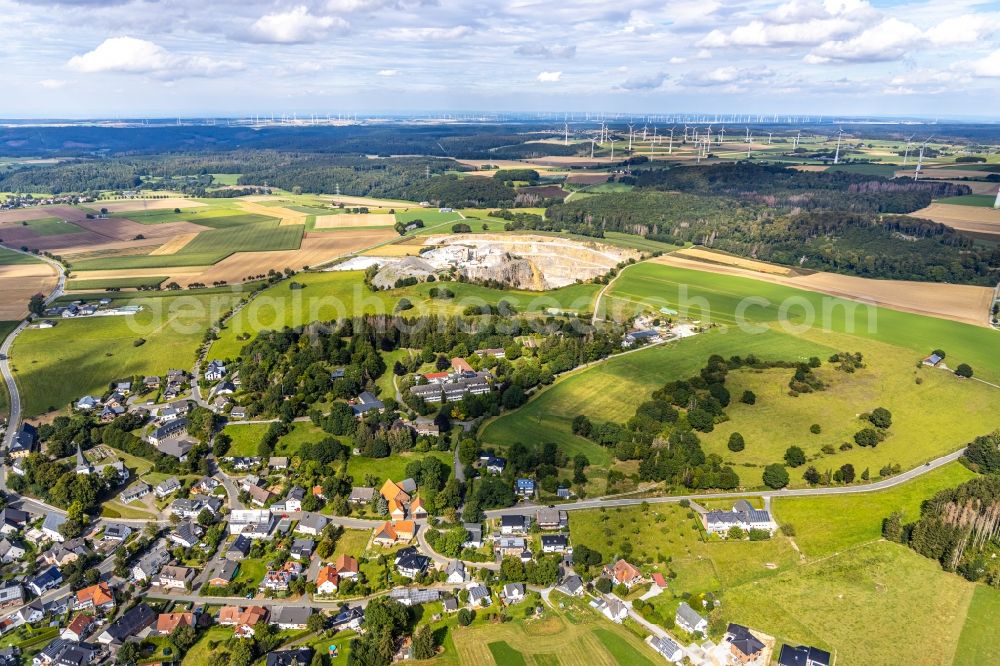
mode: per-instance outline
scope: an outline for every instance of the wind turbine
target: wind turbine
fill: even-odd
[[[632,152],[633,130],[634,125],[632,124],[628,124],[629,132],[629,143],[628,150],[630,154]]]
[[[926,141],[921,144],[917,164],[915,169],[914,180],[917,181],[922,170],[922,161],[924,156],[924,152],[927,144],[931,141],[932,137],[928,137]]]
[[[610,140],[611,148],[611,160],[613,164],[614,158],[614,149],[615,141],[612,137]]]
[[[564,123],[564,145],[568,145],[568,123]]]
[[[843,133],[842,129],[838,131],[838,136],[836,149],[833,164],[835,165],[839,164],[839,155],[841,144],[842,137]]]
[[[797,130],[797,133],[794,144],[794,149],[798,149],[800,140],[801,134],[801,130]]]
[[[907,140],[906,147],[904,153],[904,157],[903,166],[906,166],[908,161],[908,154],[910,151],[912,144],[912,139],[914,138],[915,134],[910,136]]]
[[[768,145],[771,145],[773,132],[768,132]]]
[[[651,141],[649,145],[649,152],[651,156],[654,154],[654,149],[656,142],[657,132],[657,128],[654,124],[653,131],[653,136]]]
[[[724,141],[725,130],[724,125],[720,130],[718,144],[721,147]]]
[[[747,160],[751,159],[752,136],[747,128]]]
[[[591,152],[590,156],[592,160],[594,158],[594,154],[595,144],[596,140],[592,137],[591,138]]]
[[[672,126],[670,130],[670,139],[669,143],[668,154],[672,154],[672,143],[673,145],[674,132],[675,126]]]

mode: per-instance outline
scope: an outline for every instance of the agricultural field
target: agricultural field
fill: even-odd
[[[941,204],[954,205],[960,205],[980,207],[993,208],[996,200],[995,195],[981,195],[973,194],[971,195],[949,197],[938,200]]]
[[[877,542],[726,590],[722,597],[722,606],[716,612],[727,620],[763,628],[783,642],[827,648],[836,653],[837,664],[952,663],[968,613],[975,586],[954,574],[942,572],[937,562],[925,558],[897,544]],[[982,663],[992,651],[971,628],[964,647],[975,660],[965,663]],[[989,651],[974,653],[984,647]]]
[[[0,259],[0,282],[3,286],[3,297],[0,301],[0,320],[12,320],[22,318],[28,314],[28,304],[32,296],[39,293],[46,295],[52,291],[57,283],[57,276],[54,268],[48,264],[32,257],[14,252],[6,253]],[[6,258],[9,262],[2,262]]]
[[[44,263],[40,260],[30,255],[19,252],[0,246],[0,265],[14,265],[29,264]]]
[[[798,334],[815,340],[822,344],[842,344],[831,333],[842,333],[886,343],[912,351],[916,362],[938,346],[946,350],[949,364],[968,363],[976,370],[976,374],[993,382],[1000,378],[1000,369],[994,355],[988,351],[997,344],[996,331],[984,327],[880,307],[868,307],[852,301],[745,277],[646,263],[625,270],[606,293],[602,303],[610,303],[610,312],[631,312],[669,307],[687,313],[693,319],[725,325],[735,325],[741,303],[743,319],[750,324],[766,324],[777,322],[784,309],[787,323],[793,330],[809,322],[806,307],[814,319],[806,332]]]
[[[81,233],[85,230],[59,218],[52,217],[46,218],[26,220],[20,225],[40,236],[55,236],[64,234]]]
[[[1000,590],[982,585],[977,585],[974,592],[959,639],[953,662],[954,666],[972,666],[982,663],[996,652],[996,618],[1000,616]]]
[[[261,330],[300,325],[315,321],[330,321],[370,313],[391,313],[401,298],[408,298],[415,307],[406,313],[411,316],[422,314],[459,314],[469,305],[494,304],[503,299],[507,300],[520,312],[538,312],[550,307],[582,309],[589,306],[601,285],[589,284],[572,285],[547,292],[523,292],[492,289],[469,283],[422,283],[414,286],[372,293],[363,283],[363,274],[359,271],[306,272],[294,278],[306,287],[292,291],[287,283],[280,283],[259,296],[232,319],[213,346],[212,355],[221,358],[236,358],[245,341],[239,336],[252,336]],[[446,287],[455,293],[455,299],[430,299],[429,291],[435,287]]]
[[[22,395],[22,401],[26,416],[30,417],[65,407],[72,401],[88,393],[102,394],[112,379],[134,375],[164,374],[168,368],[189,368],[193,362],[193,354],[210,323],[235,304],[242,296],[215,292],[208,294],[138,296],[128,302],[144,306],[144,311],[132,316],[99,317],[75,319],[60,319],[53,329],[28,329],[18,336],[11,354],[12,362]],[[134,345],[139,339],[146,340],[139,346]]]
[[[148,288],[157,287],[167,280],[167,276],[152,276],[148,277],[132,277],[101,279],[68,279],[66,287],[68,291],[80,291],[113,289]]]

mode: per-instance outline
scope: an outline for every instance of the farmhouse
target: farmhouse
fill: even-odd
[[[616,585],[620,584],[630,588],[642,582],[643,578],[641,572],[632,565],[623,559],[619,559],[611,568],[605,568],[605,575],[612,579]]]
[[[701,513],[701,517],[704,528],[711,534],[725,535],[732,527],[739,527],[746,531],[753,529],[764,530],[772,534],[777,528],[777,524],[771,516],[769,511],[756,509],[745,500],[740,500],[735,503],[732,511],[726,511],[714,510]]]

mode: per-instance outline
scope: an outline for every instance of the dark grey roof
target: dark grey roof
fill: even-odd
[[[829,666],[831,662],[831,654],[828,652],[815,647],[801,646],[794,647],[786,644],[782,646],[778,659],[779,666]]]
[[[677,653],[681,648],[676,642],[669,637],[665,636],[659,637],[654,636],[650,643],[653,648],[665,656],[671,656]]]
[[[148,605],[141,603],[128,611],[106,629],[107,633],[117,642],[122,642],[126,639],[137,634],[157,621],[157,613]]]
[[[307,607],[283,606],[279,606],[273,611],[272,620],[275,624],[305,624],[312,613],[312,609]]]
[[[272,651],[267,654],[266,662],[266,666],[309,666],[313,653],[313,649],[306,647],[286,650]]]
[[[548,547],[557,546],[565,547],[568,543],[567,536],[559,534],[557,535],[543,535],[541,538],[542,547],[550,546]]]
[[[682,602],[677,609],[676,615],[681,618],[690,625],[694,626],[705,619],[685,602]]]
[[[730,623],[727,628],[727,635],[731,644],[743,654],[749,656],[755,655],[764,649],[765,645],[756,637],[753,635],[747,627],[741,625]]]
[[[238,535],[228,549],[229,552],[238,552],[245,555],[249,552],[251,545],[250,539],[243,535]]]

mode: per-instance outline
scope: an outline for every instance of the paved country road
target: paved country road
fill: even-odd
[[[6,384],[10,398],[10,411],[7,430],[3,440],[3,449],[9,448],[20,422],[21,406],[19,392],[10,365],[10,352],[17,335],[27,327],[27,321],[24,321],[8,335],[0,345],[0,371]],[[46,306],[63,294],[65,286],[66,273],[63,266],[58,262],[47,257],[36,255],[13,248],[6,248],[12,251],[42,260],[54,269],[58,278],[55,288],[45,299]],[[0,471],[0,490],[5,489],[5,478]]]
[[[804,488],[772,491],[751,490],[743,492],[711,493],[629,498],[603,498],[589,499],[555,505],[558,509],[566,511],[637,505],[644,503],[650,504],[676,502],[683,500],[704,500],[751,497],[762,497],[769,500],[775,498],[854,494],[873,492],[894,487],[959,459],[965,452],[965,447],[898,475],[872,483],[852,486]],[[487,517],[494,518],[504,515],[519,514],[528,508],[537,508],[543,505],[531,503],[525,503],[508,508],[486,511]]]

